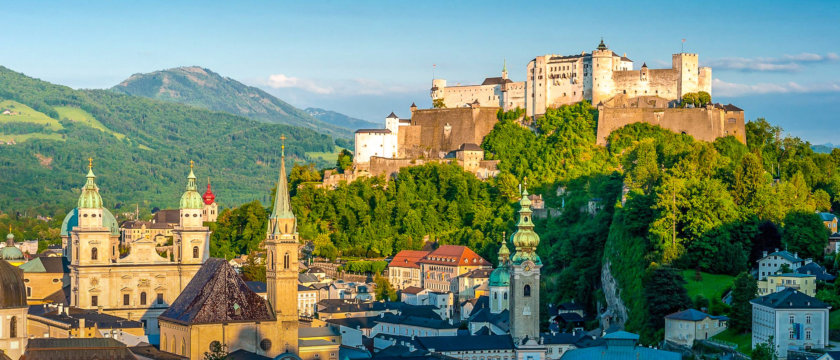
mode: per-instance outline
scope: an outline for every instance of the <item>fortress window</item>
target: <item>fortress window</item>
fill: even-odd
[[[526,297],[530,297],[531,295],[531,286],[526,284],[523,289],[524,296]]]
[[[94,247],[94,248],[91,249],[91,260],[97,260],[98,258],[98,249]]]

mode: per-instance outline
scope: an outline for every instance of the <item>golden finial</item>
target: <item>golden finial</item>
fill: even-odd
[[[194,161],[192,160],[190,160],[190,167],[192,171],[194,167]]]
[[[506,231],[503,231],[502,241],[504,244],[506,237]]]
[[[285,157],[285,142],[286,138],[284,134],[282,134],[280,138],[281,140],[281,157]]]
[[[93,165],[92,164],[92,159],[93,161],[92,157],[90,157],[88,158],[89,162],[89,170],[91,170]]]

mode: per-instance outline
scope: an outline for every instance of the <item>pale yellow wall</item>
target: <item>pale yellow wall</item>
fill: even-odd
[[[4,350],[5,354],[14,360],[17,360],[23,353],[26,347],[28,340],[28,330],[26,325],[27,307],[17,308],[0,309],[0,349]],[[15,322],[16,330],[16,336],[11,338],[10,334],[13,320]]]
[[[71,282],[69,274],[55,273],[32,273],[24,272],[24,283],[27,289],[27,301],[30,305],[35,304],[43,303],[43,299],[57,292],[61,292],[63,287]]]
[[[788,276],[784,274],[778,275],[769,275],[763,280],[757,282],[758,286],[758,295],[761,296],[777,292],[779,287],[788,287],[793,288],[809,296],[815,296],[816,292],[816,280],[815,276],[804,277]]]
[[[388,273],[389,281],[394,288],[398,290],[401,290],[411,286],[420,287],[421,285],[421,272],[419,268],[407,268],[394,266],[388,268]]]
[[[700,321],[690,321],[669,319],[665,318],[665,339],[683,345],[692,346],[695,340],[704,340],[712,337],[725,330],[726,326],[719,321],[710,318],[706,318]]]

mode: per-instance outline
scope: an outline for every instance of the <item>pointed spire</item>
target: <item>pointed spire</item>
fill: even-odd
[[[503,265],[504,264],[508,261],[510,253],[510,251],[506,244],[506,232],[503,232],[500,249],[499,248],[498,254],[499,266]]]
[[[281,136],[281,164],[279,176],[277,184],[273,209],[270,218],[270,234],[279,234],[283,233],[279,225],[278,219],[295,219],[294,215],[292,211],[288,186],[286,175],[285,156],[284,147],[285,149],[285,136]]]

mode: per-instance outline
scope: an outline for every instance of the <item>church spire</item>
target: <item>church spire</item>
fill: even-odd
[[[270,223],[269,234],[280,234],[285,232],[280,225],[280,219],[296,219],[292,211],[288,186],[286,175],[285,156],[285,138],[284,134],[281,138],[281,163],[279,176],[277,184],[273,209],[270,218]]]
[[[512,242],[515,248],[516,252],[512,259],[513,264],[519,264],[526,260],[530,260],[538,264],[542,263],[536,253],[536,249],[540,241],[539,236],[534,230],[534,225],[532,218],[531,201],[527,189],[527,179],[521,194],[519,216],[517,224],[517,230],[512,237]]]
[[[193,171],[194,166],[194,162],[190,159],[190,172],[187,179],[188,179],[186,190],[183,194],[181,198],[180,205],[180,209],[203,209],[203,201],[201,197],[197,192],[196,177]]]

